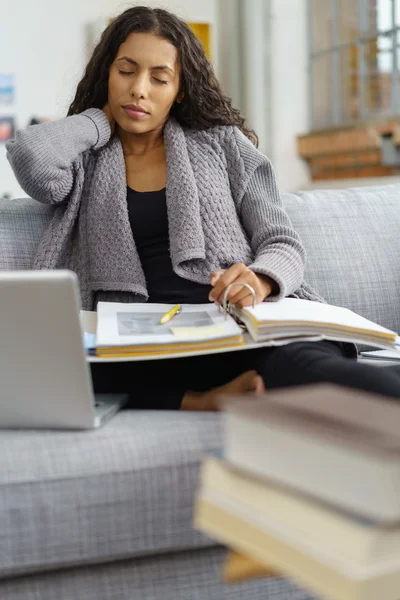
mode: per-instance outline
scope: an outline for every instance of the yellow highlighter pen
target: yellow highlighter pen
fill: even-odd
[[[179,314],[181,310],[181,304],[177,304],[174,306],[167,312],[162,316],[160,320],[160,324],[165,324],[171,320],[175,315]]]

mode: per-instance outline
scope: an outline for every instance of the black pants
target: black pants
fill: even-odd
[[[130,400],[127,408],[168,410],[179,409],[185,391],[205,391],[224,384],[246,371],[255,369],[262,377],[267,390],[278,388],[325,382],[329,382],[373,392],[400,399],[400,366],[376,367],[347,358],[344,354],[340,344],[327,341],[320,342],[298,342],[283,346],[192,357],[148,361],[117,363],[92,363],[91,368],[95,392],[129,392]]]

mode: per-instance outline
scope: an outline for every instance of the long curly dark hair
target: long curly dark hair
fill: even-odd
[[[133,31],[152,33],[168,40],[177,48],[181,69],[180,92],[184,92],[182,103],[174,103],[170,113],[181,125],[194,129],[205,129],[218,125],[229,125],[236,126],[258,147],[258,138],[255,132],[247,128],[239,110],[232,107],[231,99],[224,95],[211,64],[207,58],[201,43],[187,24],[169,11],[140,6],[126,10],[114,20],[110,24],[105,30],[88,63],[83,77],[78,85],[75,97],[69,108],[68,116],[80,113],[89,108],[103,108],[108,99],[108,86],[109,68],[114,60],[120,46]]]

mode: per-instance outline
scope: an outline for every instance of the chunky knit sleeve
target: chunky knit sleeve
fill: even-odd
[[[271,164],[267,157],[260,153],[240,131],[235,129],[235,135],[243,167],[242,178],[242,187],[237,198],[239,215],[243,226],[249,238],[250,244],[255,256],[254,262],[249,267],[255,272],[268,276],[278,284],[279,292],[269,300],[278,300],[293,293],[301,286],[304,274],[305,258],[305,250],[298,235],[294,230],[288,216],[283,207],[274,172]]]
[[[78,115],[71,116],[60,120],[31,126],[24,130],[17,132],[16,137],[7,143],[7,157],[19,183],[26,193],[34,199],[44,203],[56,205],[67,199],[74,185],[75,173],[81,155],[90,149],[96,149],[106,144],[110,137],[111,130],[108,120],[104,112],[99,109],[89,109]]]

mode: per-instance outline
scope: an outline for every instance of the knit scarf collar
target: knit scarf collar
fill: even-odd
[[[107,145],[102,148],[98,152],[88,195],[92,199],[86,209],[87,250],[89,255],[91,290],[115,290],[133,292],[147,298],[146,281],[132,234],[128,216],[126,173],[122,145],[118,136],[114,136]],[[200,166],[191,163],[183,128],[171,117],[164,128],[164,140],[166,153],[167,173],[166,197],[169,226],[170,250],[173,267],[178,269],[180,264],[188,260],[205,258],[205,243],[200,214],[199,189],[194,170]]]

